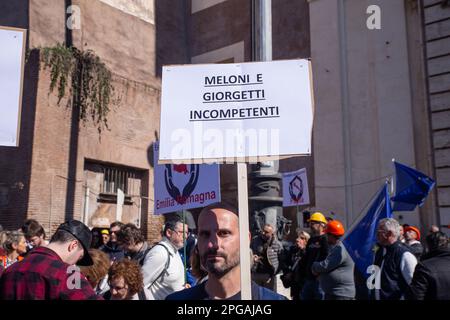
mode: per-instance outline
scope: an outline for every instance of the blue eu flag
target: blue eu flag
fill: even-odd
[[[376,239],[376,233],[378,222],[382,219],[392,217],[392,213],[388,188],[386,183],[381,190],[377,194],[370,207],[362,219],[346,237],[343,242],[348,252],[351,256],[355,264],[356,269],[367,279],[368,275],[366,271],[369,266],[373,264],[374,259]]]
[[[417,205],[422,206],[429,193],[435,184],[434,180],[420,172],[416,170],[397,162],[394,162],[396,174],[396,191],[395,196],[391,199],[394,203],[393,211],[413,211]]]

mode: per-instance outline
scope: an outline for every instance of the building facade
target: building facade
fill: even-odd
[[[31,54],[26,65],[19,148],[0,147],[0,223],[7,228],[18,228],[25,218],[37,218],[51,234],[60,223],[69,218],[81,219],[91,226],[105,226],[117,219],[140,225],[150,240],[158,239],[164,218],[153,214],[153,162],[152,147],[159,135],[161,67],[168,64],[244,62],[254,59],[255,38],[252,0],[141,0],[137,1],[113,0],[17,0],[0,3],[0,25],[28,29],[27,49],[50,46],[70,40],[78,49],[95,51],[113,73],[113,84],[121,99],[108,116],[109,129],[99,135],[95,124],[79,122],[76,110],[64,108],[64,99],[58,106],[56,93],[49,93],[50,73],[40,68],[37,54]],[[311,205],[299,209],[319,210],[352,226],[385,180],[393,174],[392,158],[413,167],[437,179],[437,185],[422,208],[413,212],[395,213],[401,222],[427,227],[432,224],[450,225],[450,208],[449,106],[450,97],[450,9],[442,0],[272,0],[273,59],[311,58],[313,69],[315,112],[312,156],[280,160],[280,173],[307,168]],[[234,202],[237,197],[236,166],[224,164],[221,168],[222,198]],[[67,4],[79,9],[80,28],[68,31],[65,26],[76,10],[66,14]],[[380,11],[380,28],[370,29],[367,23],[372,13],[367,9],[375,4]],[[302,224],[296,208],[284,208],[284,215],[293,221],[293,228]],[[124,192],[124,203],[120,211],[116,206],[118,188]]]
[[[123,221],[136,223],[141,226],[149,238],[155,239],[159,236],[163,219],[152,214],[153,185],[151,151],[159,129],[160,76],[157,71],[156,50],[157,43],[153,1],[136,1],[132,7],[124,1],[70,1],[74,9],[71,15],[66,15],[67,1],[51,0],[1,2],[0,24],[28,29],[27,49],[52,46],[67,41],[68,31],[74,46],[81,50],[91,50],[101,58],[112,72],[112,83],[121,102],[113,107],[108,116],[108,129],[99,134],[93,122],[80,122],[74,109],[65,108],[66,96],[58,106],[56,93],[49,93],[49,71],[39,67],[39,57],[32,53],[26,65],[20,137],[20,146],[16,148],[0,148],[0,166],[3,201],[0,211],[0,223],[6,228],[18,228],[26,218],[34,218],[41,222],[50,235],[65,219],[73,218],[85,221],[90,226],[105,227],[118,218]],[[125,193],[122,214],[116,209],[117,187]],[[66,19],[79,19],[79,25],[72,30],[65,29]],[[178,62],[185,62],[182,56]]]
[[[439,29],[442,43],[448,44],[449,30],[441,27],[450,13],[450,9],[443,1],[310,1],[311,53],[313,61],[316,107],[314,136],[316,205],[325,206],[342,213],[348,227],[353,224],[384,180],[393,173],[392,159],[413,167],[437,180],[437,185],[422,208],[413,212],[399,212],[394,215],[403,223],[418,225],[424,229],[433,224],[448,226],[450,219],[446,205],[448,172],[442,171],[448,164],[445,155],[447,151],[436,145],[436,138],[445,135],[449,122],[436,113],[437,100],[448,107],[449,100],[442,100],[450,87],[450,83],[443,77],[430,78],[430,67],[441,69],[438,73],[448,73],[448,66],[443,65],[437,66],[430,56],[430,52],[437,43],[432,44],[428,39],[431,30]],[[376,11],[381,19],[379,28],[370,29],[367,22]],[[448,61],[448,46],[440,44],[442,60]],[[434,87],[439,82],[441,94]],[[437,121],[441,121],[442,129],[437,128]],[[377,5],[374,12],[370,11],[372,5]],[[442,137],[441,143],[449,140]]]
[[[312,156],[280,161],[280,172],[306,167],[313,183],[309,186],[313,199],[311,206],[300,209],[318,210],[343,221],[348,229],[361,217],[376,192],[394,173],[392,159],[413,167],[435,179],[437,183],[423,207],[412,212],[396,212],[395,216],[401,222],[428,228],[432,223],[447,227],[450,222],[448,206],[448,163],[447,150],[449,121],[446,115],[449,102],[448,90],[449,33],[448,25],[450,10],[447,1],[429,0],[362,1],[358,0],[300,0],[294,1],[272,0],[273,59],[311,58],[313,69],[315,108]],[[251,61],[254,38],[252,31],[252,1],[200,1],[192,0],[188,25],[191,63]],[[295,216],[291,210],[284,208],[284,214],[291,218]],[[374,13],[380,25],[372,28]],[[229,186],[235,186],[235,182],[230,180]]]

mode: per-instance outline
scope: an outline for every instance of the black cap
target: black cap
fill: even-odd
[[[62,230],[67,232],[73,235],[81,244],[84,250],[84,255],[82,259],[76,263],[77,265],[84,266],[89,266],[93,265],[93,260],[89,254],[89,250],[92,238],[91,232],[87,226],[81,222],[77,220],[71,220],[61,224],[58,228],[58,230]]]

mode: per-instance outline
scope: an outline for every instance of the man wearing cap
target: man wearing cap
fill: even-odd
[[[79,221],[71,220],[60,225],[51,240],[47,247],[39,247],[30,252],[22,262],[14,264],[4,272],[0,280],[0,300],[101,300],[102,298],[97,296],[87,280],[79,271],[75,264],[86,266],[94,264],[88,251],[92,236],[89,228]]]
[[[300,296],[300,300],[324,300],[324,293],[320,286],[317,275],[313,274],[311,268],[314,262],[324,260],[328,255],[328,244],[325,232],[325,228],[328,222],[323,214],[318,212],[312,214],[309,220],[311,232],[311,237],[307,244],[304,258],[301,260],[298,268],[299,272],[299,277],[304,283]]]
[[[102,239],[103,245],[105,245],[109,242],[110,238],[109,230],[107,229],[102,229],[101,232]]]
[[[418,260],[420,260],[424,250],[422,244],[420,243],[420,239],[421,235],[419,229],[416,227],[412,226],[408,226],[404,228],[405,236],[405,244],[409,246],[411,253],[413,253],[417,259]]]
[[[325,293],[325,300],[352,300],[355,298],[354,267],[354,263],[340,239],[344,235],[345,231],[342,223],[336,220],[328,222],[325,232],[326,232],[329,246],[329,254],[324,260],[314,262],[312,266],[313,274],[319,275],[319,281],[321,287]]]

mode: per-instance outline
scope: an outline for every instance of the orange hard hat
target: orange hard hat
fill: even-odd
[[[405,234],[407,231],[414,231],[417,235],[417,240],[420,240],[421,235],[419,229],[416,227],[412,226],[408,226],[404,228],[404,229]]]
[[[336,220],[331,220],[327,225],[325,231],[327,234],[331,234],[336,236],[340,236],[344,235],[345,232],[344,227],[342,223]]]

